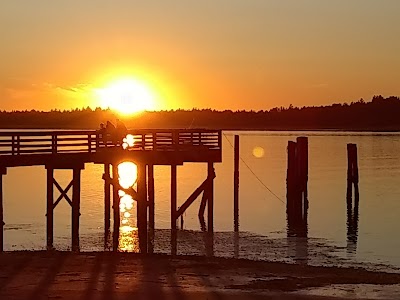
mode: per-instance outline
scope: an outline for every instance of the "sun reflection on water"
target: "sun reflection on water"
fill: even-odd
[[[131,195],[121,189],[118,193],[120,198],[120,212],[121,224],[120,228],[119,249],[120,251],[135,252],[139,252],[138,233],[137,228],[136,219],[133,212],[134,208],[134,200]],[[130,162],[123,162],[118,165],[118,169],[119,183],[123,189],[135,188],[137,177],[137,167],[134,163]]]

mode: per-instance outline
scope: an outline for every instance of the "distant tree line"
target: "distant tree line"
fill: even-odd
[[[46,112],[33,110],[29,111],[22,111],[0,112],[0,128],[40,128],[93,129],[98,128],[100,123],[109,120],[113,121],[117,118],[121,118],[129,128],[207,128],[241,130],[345,130],[400,131],[400,98],[392,96],[387,98],[380,96],[374,96],[368,103],[361,99],[355,102],[324,106],[296,107],[292,105],[288,107],[277,107],[269,110],[251,111],[240,110],[236,111],[227,110],[221,111],[209,109],[175,110],[165,111],[145,112],[128,117],[118,116],[113,112],[109,110],[85,108],[68,111],[53,110]]]

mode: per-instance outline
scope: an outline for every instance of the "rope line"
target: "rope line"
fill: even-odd
[[[263,187],[267,190],[277,199],[282,203],[285,204],[285,202],[270,189],[260,178],[251,168],[239,154],[239,158],[247,168],[259,182]],[[233,144],[231,142],[225,134],[224,132],[223,134],[224,136],[232,148],[234,148]]]

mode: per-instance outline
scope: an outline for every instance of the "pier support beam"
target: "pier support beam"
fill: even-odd
[[[120,188],[119,184],[118,167],[115,163],[112,166],[112,172],[113,194],[113,251],[118,251],[119,244],[120,226],[120,198],[118,192]]]
[[[176,222],[177,200],[177,165],[171,165],[171,252],[172,256],[177,254],[177,229]]]
[[[47,172],[47,189],[46,193],[47,198],[46,213],[46,230],[47,246],[47,250],[52,250],[53,248],[53,242],[54,236],[53,229],[54,231],[53,219],[54,215],[53,214],[54,192],[54,168],[50,166],[46,166]]]
[[[103,177],[104,183],[104,230],[105,246],[106,244],[109,236],[110,230],[110,223],[111,207],[110,203],[111,199],[111,183],[110,168],[110,164],[106,163],[108,164],[104,164],[104,173],[102,179]]]
[[[214,230],[214,224],[213,220],[214,210],[214,182],[215,174],[214,167],[212,162],[208,162],[208,179],[209,177],[208,186],[208,194],[207,192],[208,199],[208,203],[207,207],[208,211],[207,215],[208,219],[207,226],[208,224],[208,232],[213,232]]]
[[[46,165],[47,175],[47,188],[46,223],[47,250],[53,250],[54,232],[54,210],[61,200],[65,199],[70,205],[72,209],[71,218],[71,241],[72,251],[79,251],[79,230],[80,208],[81,182],[81,172],[84,168],[84,163],[66,167],[62,164],[52,164]],[[54,177],[54,169],[67,169],[72,170],[72,180],[64,190]],[[54,185],[60,193],[60,194],[56,201],[54,201]],[[67,194],[72,187],[72,200]]]
[[[81,169],[77,168],[76,168],[74,169],[73,170],[73,180],[72,203],[72,251],[79,251],[79,241],[80,207],[81,184]]]
[[[234,142],[234,232],[238,232],[239,230],[239,159],[240,155],[239,148],[239,135],[235,135]]]
[[[138,191],[137,190],[138,195],[137,204],[137,223],[138,227],[139,247],[140,253],[147,254],[147,234],[148,230],[147,225],[147,195],[146,172],[146,164],[139,164],[138,167],[137,187]]]
[[[155,201],[154,180],[154,166],[152,165],[148,165],[148,207],[149,221],[148,242],[148,252],[153,254],[154,250],[154,242],[155,220]]]
[[[8,170],[4,167],[0,167],[0,253],[4,251],[4,227],[5,223],[4,222],[3,203],[3,175],[6,175],[7,171]]]
[[[208,165],[208,188],[207,195],[208,199],[207,204],[207,229],[208,231],[206,235],[206,248],[207,256],[213,256],[214,254],[214,218],[213,220],[214,214],[214,183],[215,173],[214,166],[212,162],[209,162]]]

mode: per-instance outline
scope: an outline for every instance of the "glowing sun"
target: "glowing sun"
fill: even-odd
[[[140,81],[132,79],[121,79],[113,82],[103,88],[97,89],[96,92],[103,108],[109,108],[125,115],[140,112],[146,110],[154,110],[154,95],[150,88],[144,83]]]

